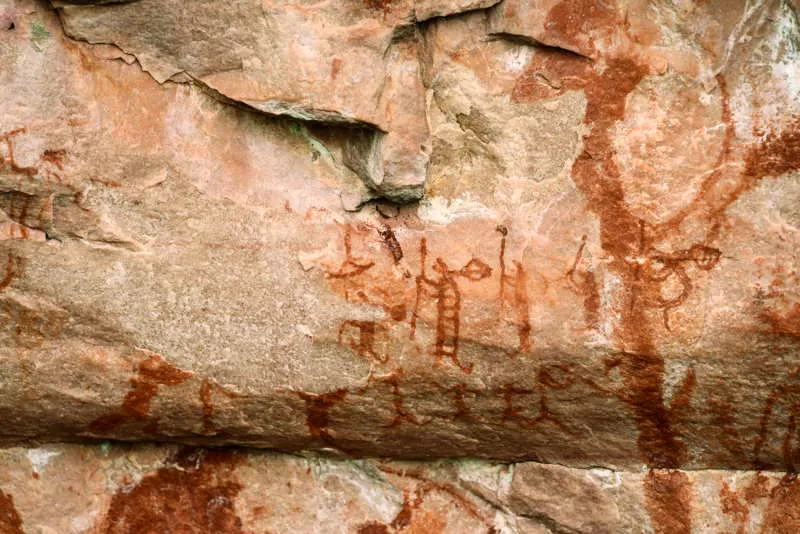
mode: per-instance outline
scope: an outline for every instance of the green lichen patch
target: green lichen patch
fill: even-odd
[[[49,32],[41,22],[35,21],[31,24],[30,40],[36,51],[43,52],[43,46],[49,38],[51,34]]]

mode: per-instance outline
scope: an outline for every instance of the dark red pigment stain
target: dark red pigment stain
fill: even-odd
[[[732,490],[727,481],[724,480],[719,494],[721,509],[724,514],[732,518],[737,527],[736,534],[745,534],[750,517],[751,508],[755,501],[769,496],[768,485],[769,479],[760,473],[757,473],[751,483],[747,486],[736,491]]]
[[[385,524],[374,522],[369,522],[361,525],[358,529],[358,534],[390,534],[389,528]]]
[[[695,384],[694,374],[689,375],[670,409],[666,408],[662,389],[664,362],[656,350],[652,328],[648,319],[648,278],[640,263],[627,260],[650,252],[641,222],[629,210],[626,204],[611,133],[615,122],[624,119],[626,98],[648,72],[646,68],[629,59],[608,59],[608,68],[601,74],[595,74],[583,88],[588,102],[584,123],[591,128],[591,133],[584,141],[584,149],[572,167],[573,179],[586,196],[589,208],[600,218],[601,246],[611,259],[610,267],[622,281],[626,293],[620,310],[622,319],[615,333],[625,353],[619,364],[626,391],[624,399],[633,409],[639,433],[637,444],[644,460],[652,467],[678,469],[686,460],[686,447],[677,437],[674,428],[676,416],[689,405],[689,397]],[[745,154],[745,169],[741,176],[731,179],[725,168],[731,149],[734,132],[725,79],[718,76],[719,88],[722,95],[722,120],[727,129],[715,171],[701,185],[700,192],[690,205],[670,220],[654,228],[649,239],[655,242],[679,230],[680,225],[692,215],[711,227],[707,240],[714,238],[725,210],[745,192],[766,176],[775,176],[800,168],[800,123],[797,118],[779,134],[771,134]],[[649,508],[656,532],[688,532],[690,528],[690,494],[688,478],[683,473],[653,471],[646,481]],[[720,255],[719,250],[703,245],[695,245],[683,253],[701,268],[714,266]],[[579,288],[586,280],[572,280]],[[679,268],[683,257],[672,262]],[[568,276],[574,277],[577,261]],[[689,254],[700,251],[703,259]]]
[[[16,136],[27,132],[27,128],[23,127],[0,134],[0,142],[4,142],[6,145],[6,150],[7,154],[0,162],[1,163],[0,170],[8,168],[15,174],[22,175],[32,179],[37,174],[38,169],[34,167],[24,167],[19,165],[15,159],[14,146],[12,138]]]
[[[511,95],[512,100],[517,103],[528,102],[559,96],[570,90],[576,90],[584,88],[593,74],[591,61],[583,57],[561,49],[543,47],[537,48],[534,56],[516,83]]]
[[[796,474],[788,474],[781,478],[773,488],[769,489],[772,481],[758,472],[749,484],[741,489],[734,490],[724,481],[719,494],[722,512],[730,518],[736,527],[735,534],[744,534],[751,531],[750,527],[752,509],[756,505],[763,510],[760,534],[794,534],[800,531],[800,484]]]
[[[23,523],[21,518],[14,505],[13,498],[9,495],[0,490],[0,534],[24,534]]]
[[[405,422],[417,426],[423,426],[426,424],[419,421],[413,413],[408,410],[405,405],[405,396],[400,388],[401,380],[404,375],[402,368],[398,368],[388,375],[377,380],[390,386],[392,395],[392,407],[394,414],[392,420],[388,426],[390,428],[397,426]]]
[[[329,430],[330,423],[329,410],[337,404],[343,401],[347,396],[349,391],[343,388],[327,393],[318,395],[304,392],[296,392],[304,401],[306,405],[306,422],[310,435],[319,439],[325,443],[335,447],[334,439]]]
[[[215,428],[213,422],[214,403],[213,402],[213,389],[211,381],[206,378],[202,382],[199,395],[202,405],[202,412],[203,434],[210,434],[214,432]]]
[[[452,421],[470,421],[475,419],[472,414],[472,410],[466,400],[466,397],[475,398],[484,391],[480,389],[470,388],[465,384],[456,384],[449,386],[444,386],[434,381],[433,385],[446,394],[450,395],[451,399],[451,403],[455,411],[450,417]]]
[[[598,30],[606,32],[623,23],[619,18],[615,1],[609,2],[593,0],[565,0],[553,6],[548,13],[544,28],[544,34],[540,40],[548,43],[552,42],[560,46],[574,51],[588,57],[597,57],[597,49],[589,39],[584,39],[591,30]]]
[[[800,481],[794,473],[785,476],[775,488],[770,492],[770,501],[765,513],[761,533],[764,534],[795,534],[800,531]]]
[[[331,64],[331,79],[335,81],[342,67],[343,62],[342,62],[341,58],[333,58]]]
[[[389,360],[389,355],[381,352],[376,349],[376,335],[378,331],[382,331],[384,327],[373,321],[346,320],[340,325],[337,340],[340,345],[348,347],[352,349],[360,356],[364,358],[377,361],[381,363],[387,363]]]
[[[384,11],[389,11],[394,3],[394,0],[362,0],[365,6],[370,9]]]
[[[437,313],[435,349],[433,353],[439,366],[447,358],[457,367],[468,375],[472,372],[474,364],[462,363],[459,359],[459,352],[461,316],[461,291],[458,278],[462,278],[476,283],[492,275],[492,268],[478,258],[473,258],[459,270],[452,269],[441,257],[437,257],[432,267],[437,276],[428,276],[427,265],[427,239],[423,237],[420,241],[419,249],[420,265],[419,274],[415,277],[416,289],[416,297],[411,319],[411,340],[416,336],[416,321],[418,317],[422,294],[435,300]]]
[[[736,534],[745,534],[745,525],[749,519],[750,515],[750,511],[748,506],[740,501],[737,495],[730,487],[727,481],[724,481],[719,495],[721,509],[724,514],[732,517],[734,522],[738,524]]]
[[[395,263],[398,263],[403,257],[403,253],[402,248],[394,232],[391,227],[387,225],[384,225],[377,230],[379,235],[390,252]]]
[[[242,488],[234,473],[239,458],[234,452],[183,448],[171,460],[170,465],[144,477],[133,489],[122,488],[113,496],[100,530],[101,534],[153,534],[158,533],[187,534],[243,534],[242,523],[235,510],[235,501]]]
[[[40,155],[40,160],[44,162],[48,162],[56,166],[60,170],[64,171],[63,160],[66,156],[66,150],[61,149],[55,150],[50,149],[45,151]]]
[[[192,373],[180,370],[168,363],[158,354],[151,354],[139,363],[137,375],[130,380],[132,388],[127,394],[121,406],[116,412],[99,418],[90,423],[88,430],[95,433],[107,433],[128,422],[136,422],[149,421],[146,430],[153,432],[157,431],[157,418],[149,418],[149,414],[152,400],[158,392],[160,386],[173,386],[178,385],[192,377]]]
[[[800,368],[795,368],[787,373],[785,381],[770,392],[768,396],[760,418],[758,435],[755,440],[753,449],[754,467],[758,469],[773,468],[777,466],[761,461],[762,450],[768,437],[771,421],[773,424],[779,413],[778,404],[786,404],[786,424],[778,426],[783,432],[781,451],[783,459],[783,468],[790,473],[797,473],[800,456],[800,451],[794,446],[800,436],[797,426],[797,420],[800,415],[800,384],[798,380],[800,373]]]
[[[652,467],[679,468],[686,460],[687,452],[674,427],[688,408],[696,379],[691,371],[667,409],[662,388],[665,363],[657,351],[647,309],[660,308],[664,313],[664,327],[669,332],[668,311],[683,302],[692,286],[684,266],[693,261],[699,270],[711,270],[721,258],[721,251],[708,245],[720,232],[727,208],[762,179],[800,169],[800,117],[793,116],[772,133],[755,132],[763,139],[744,152],[744,169],[729,164],[736,137],[726,79],[717,75],[724,135],[714,170],[703,181],[695,198],[668,221],[647,228],[631,213],[626,204],[612,138],[612,127],[625,117],[626,98],[649,71],[632,58],[605,57],[608,68],[600,74],[592,70],[589,62],[566,52],[547,49],[539,51],[514,89],[513,100],[528,101],[557,96],[568,90],[583,89],[588,103],[584,124],[592,129],[572,170],[573,179],[586,196],[588,208],[599,217],[601,245],[624,289],[620,324],[614,333],[624,352],[615,365],[623,377],[624,391],[618,395],[632,408],[639,433],[637,444],[643,459]],[[586,23],[595,29],[620,24],[612,9],[591,0],[562,1],[550,11],[542,40],[595,58],[598,49],[581,39],[587,32]],[[654,525],[659,532],[685,532],[690,526],[689,497],[691,493],[687,477],[673,471],[670,475],[652,474],[647,482]],[[583,295],[588,328],[597,322],[599,305],[594,274],[577,271],[584,246],[582,242],[576,261],[567,276],[575,292]],[[678,252],[661,252],[652,246],[680,234],[689,219],[697,226],[708,228],[704,241]],[[661,264],[684,286],[678,298],[667,300],[660,296],[656,278],[648,269],[648,264]],[[776,333],[797,335],[800,308],[779,317],[768,315],[762,317]],[[787,465],[793,466],[795,453],[790,443],[784,450]],[[724,405],[719,405],[721,422],[730,418]],[[796,423],[790,416],[788,436],[794,436]],[[646,258],[645,266],[628,258]]]
[[[645,478],[644,485],[646,505],[652,522],[655,534],[689,534],[691,530],[691,500],[690,487],[687,475],[682,471],[659,470],[650,470]]]
[[[745,155],[745,166],[744,175],[752,180],[756,180],[769,176],[775,177],[793,171],[800,169],[800,116],[794,116],[781,133],[770,132],[761,143],[750,149]]]
[[[562,364],[553,365],[541,366],[536,375],[536,386],[532,389],[519,387],[512,383],[508,383],[497,389],[498,393],[502,394],[504,406],[502,421],[512,421],[525,428],[531,429],[548,422],[570,436],[576,434],[560,422],[550,409],[549,398],[549,391],[565,390],[574,383],[573,370],[570,366]],[[523,415],[524,408],[515,405],[515,399],[522,397],[528,397],[534,394],[538,395],[538,413],[535,418]],[[528,402],[524,404],[532,404]]]
[[[625,392],[621,397],[632,409],[638,431],[637,446],[644,461],[651,467],[679,468],[686,459],[686,447],[675,434],[672,419],[680,410],[672,411],[666,407],[663,391],[664,360],[657,352],[647,310],[647,303],[641,294],[645,283],[639,262],[629,260],[643,255],[642,223],[628,208],[621,179],[621,171],[616,162],[613,129],[617,122],[624,119],[627,97],[648,73],[648,68],[629,58],[607,57],[605,70],[584,75],[573,58],[575,72],[568,80],[570,85],[583,86],[587,104],[583,122],[592,132],[584,139],[583,150],[572,166],[572,178],[584,195],[589,209],[598,217],[600,224],[600,244],[609,259],[609,267],[621,281],[624,291],[619,308],[620,319],[615,334],[623,353],[616,367],[623,379]],[[546,41],[569,47],[588,56],[597,55],[594,46],[581,48],[580,36],[585,34],[585,21],[611,28],[618,22],[615,8],[589,0],[561,1],[552,8],[545,23]],[[663,473],[652,471],[644,486],[650,502],[649,510],[656,532],[687,533],[690,521],[688,477],[678,472]],[[571,274],[578,289],[583,290],[589,300],[587,317],[591,322],[594,301],[591,277],[578,278],[574,269]]]
[[[747,458],[745,447],[746,442],[739,431],[734,416],[737,411],[730,399],[722,397],[711,397],[706,400],[711,418],[710,427],[718,429],[718,442],[726,452],[728,456],[738,459],[741,458]],[[713,461],[719,465],[725,464],[727,460],[723,456]]]
[[[25,126],[0,134],[0,144],[4,144],[6,154],[0,157],[0,172],[8,170],[13,174],[30,180],[39,179],[51,183],[58,183],[63,187],[72,191],[72,200],[75,205],[84,212],[91,213],[90,209],[84,206],[85,194],[83,189],[64,181],[63,173],[64,167],[64,161],[67,156],[67,151],[63,149],[45,149],[39,157],[40,165],[26,167],[19,164],[16,159],[14,138],[29,132]],[[120,187],[122,184],[93,177],[89,181],[112,187]],[[43,209],[50,212],[50,217],[52,221],[52,199],[43,203]],[[28,238],[28,229],[23,229],[20,237]],[[39,222],[43,221],[42,216],[45,211],[40,211]],[[72,121],[67,121],[68,125],[73,126],[77,124]],[[19,224],[28,224],[22,220],[18,220]],[[27,214],[23,213],[21,218],[25,218]]]
[[[774,177],[800,169],[800,115],[792,116],[783,126],[780,132],[772,132],[765,134],[763,140],[750,147],[744,154],[744,170],[740,173],[734,173],[729,170],[727,164],[731,155],[735,133],[730,103],[730,97],[725,79],[722,75],[718,75],[717,80],[722,102],[722,121],[726,128],[720,154],[714,166],[715,171],[702,182],[697,197],[682,210],[669,220],[655,226],[652,233],[655,240],[659,240],[677,231],[686,219],[693,217],[710,226],[709,240],[716,236],[727,208],[739,199],[742,194],[757,185],[763,178]]]
[[[238,399],[245,398],[249,395],[234,392],[229,390],[222,386],[212,379],[205,377],[201,383],[199,393],[199,397],[202,407],[202,433],[205,435],[212,435],[217,436],[223,434],[218,429],[213,420],[216,405],[214,401],[215,395],[220,395],[229,399]]]
[[[9,252],[6,261],[5,268],[0,273],[0,291],[4,290],[17,278],[23,273],[24,267],[24,260],[21,258],[10,253]]]
[[[54,196],[37,196],[14,191],[0,194],[0,210],[4,211],[9,218],[20,225],[18,229],[11,228],[12,236],[18,236],[24,238],[29,237],[31,228],[46,231],[52,226],[53,216]]]
[[[19,165],[15,156],[15,146],[13,138],[27,133],[27,128],[23,127],[0,134],[0,143],[6,144],[6,155],[0,161],[0,171],[8,169],[14,174],[33,180],[38,174],[47,181],[54,181],[62,184],[76,192],[78,192],[75,187],[63,183],[62,176],[49,167],[54,167],[60,171],[63,171],[63,161],[67,154],[66,150],[60,149],[46,149],[40,156],[40,161],[47,164],[43,168],[37,167],[27,167]]]
[[[566,274],[567,279],[574,292],[583,298],[584,316],[587,329],[599,329],[600,325],[600,313],[601,301],[596,277],[593,271],[586,269],[578,269],[581,260],[583,255],[588,236],[584,235],[572,266]]]
[[[601,245],[611,259],[610,266],[622,281],[626,293],[620,307],[621,321],[616,333],[625,354],[620,367],[627,391],[627,402],[632,406],[639,431],[638,447],[648,466],[678,468],[685,459],[685,447],[674,435],[662,390],[664,360],[656,353],[652,330],[647,317],[645,301],[638,296],[641,291],[641,265],[627,259],[639,257],[641,246],[640,221],[628,210],[620,178],[620,170],[614,160],[615,151],[611,132],[615,123],[624,118],[626,98],[647,73],[645,68],[628,59],[610,60],[606,70],[592,83],[586,86],[587,108],[584,123],[592,128],[591,134],[584,141],[584,149],[572,167],[573,179],[587,197],[589,208],[599,217]]]
[[[408,527],[412,525],[414,515],[424,503],[427,496],[432,493],[438,493],[446,497],[467,516],[486,527],[485,534],[499,534],[490,517],[484,514],[452,485],[427,478],[420,473],[396,469],[386,466],[382,466],[378,468],[385,473],[415,480],[416,484],[412,491],[404,490],[403,503],[400,510],[388,525],[376,522],[365,523],[359,529],[358,534],[385,534],[402,532]],[[412,526],[421,527],[425,530],[412,529],[413,532],[439,532],[441,527],[434,531],[428,529],[426,525],[417,524]]]
[[[695,244],[690,248],[669,253],[662,252],[648,243],[646,225],[642,221],[641,248],[639,257],[646,259],[638,271],[641,291],[639,294],[648,308],[661,310],[665,330],[670,331],[669,312],[683,304],[692,292],[693,286],[692,280],[686,269],[686,265],[693,262],[698,269],[709,271],[715,267],[721,256],[721,250],[703,245]],[[662,292],[662,285],[664,281],[674,277],[682,289],[670,297],[663,297]]]
[[[344,237],[345,259],[336,270],[331,269],[324,275],[328,278],[344,279],[353,277],[361,274],[374,266],[374,261],[367,258],[357,257],[353,255],[352,248],[352,236],[349,228],[345,233]]]
[[[516,260],[512,260],[513,270],[506,265],[506,258],[507,238],[509,231],[505,225],[498,225],[495,230],[501,235],[499,258],[500,279],[499,290],[499,300],[501,308],[501,314],[505,314],[505,306],[509,305],[515,312],[515,321],[517,332],[518,346],[507,355],[512,358],[527,353],[531,350],[531,334],[532,328],[530,320],[530,301],[527,289],[528,285],[528,277],[522,263]]]
[[[640,295],[642,288],[641,264],[627,260],[640,256],[643,246],[639,220],[628,210],[620,177],[620,170],[615,162],[612,129],[615,123],[624,118],[627,95],[636,87],[647,72],[645,68],[628,59],[609,60],[608,68],[586,87],[587,107],[584,123],[592,128],[591,134],[584,141],[584,149],[572,167],[573,179],[586,196],[590,208],[599,217],[601,246],[611,259],[610,265],[622,282],[625,292],[620,309],[621,318],[616,334],[625,353],[618,366],[626,389],[624,401],[632,407],[638,431],[637,446],[645,462],[652,467],[679,468],[686,459],[686,446],[675,436],[670,409],[666,408],[662,387],[665,361],[657,353],[647,314],[647,303]],[[650,511],[656,532],[688,532],[690,521],[688,477],[675,471],[668,476],[653,474],[647,479],[646,489],[650,497]]]
[[[353,393],[356,395],[363,395],[372,384],[386,385],[390,390],[392,398],[391,406],[392,406],[393,415],[386,428],[391,428],[406,423],[418,426],[425,426],[428,422],[422,422],[417,419],[416,415],[409,410],[405,405],[405,395],[401,389],[401,384],[404,377],[404,372],[402,368],[396,368],[392,372],[382,376],[370,376],[366,385]]]
[[[774,334],[785,335],[800,338],[800,303],[794,303],[792,307],[785,313],[781,314],[773,310],[765,311],[760,314],[761,319],[770,325],[769,332]]]

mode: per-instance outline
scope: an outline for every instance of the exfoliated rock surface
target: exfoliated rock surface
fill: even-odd
[[[433,1],[138,0],[126,2],[0,0],[0,441],[6,445],[103,439],[168,441],[198,446],[230,445],[405,460],[457,457],[562,465],[521,464],[499,505],[463,501],[422,475],[385,492],[386,505],[330,511],[358,522],[363,533],[440,531],[436,527],[410,527],[412,521],[442,522],[457,533],[499,528],[497,513],[533,522],[519,532],[635,532],[647,522],[657,532],[701,531],[746,532],[754,525],[778,525],[796,499],[793,474],[800,463],[800,43],[797,3],[788,0],[622,1],[565,0]],[[101,477],[72,503],[99,532],[141,532],[135,510],[165,480],[165,500],[235,502],[267,480],[271,461],[289,477],[306,477],[291,459],[246,452],[256,467],[213,453],[197,468],[189,457],[163,452],[128,482],[92,449],[68,448],[99,470],[76,473],[74,481]],[[223,507],[208,517],[208,532],[281,532],[273,502],[263,520]],[[12,487],[0,500],[0,525],[10,532],[30,531],[32,505]],[[42,532],[68,532],[46,522],[70,518],[44,507]],[[587,483],[585,467],[629,472]],[[317,476],[307,490],[326,500]],[[185,487],[209,486],[208,493],[186,493]]]
[[[7,534],[39,533],[106,534],[180,533],[249,534],[539,534],[702,533],[781,534],[800,530],[800,479],[777,472],[655,470],[632,472],[598,468],[582,469],[532,463],[503,464],[471,460],[412,462],[310,458],[251,450],[225,450],[107,443],[95,446],[45,444],[36,448],[9,448],[0,453],[0,532]],[[677,506],[665,503],[664,494],[678,483],[683,484]]]

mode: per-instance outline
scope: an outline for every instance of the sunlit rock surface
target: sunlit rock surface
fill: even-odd
[[[139,534],[150,532],[208,533],[222,534],[299,533],[385,534],[390,533],[499,534],[691,532],[768,533],[796,532],[799,527],[800,481],[783,473],[743,471],[616,471],[602,468],[582,469],[532,463],[504,464],[470,460],[419,462],[309,458],[252,450],[214,450],[185,447],[161,447],[104,443],[96,446],[45,445],[35,448],[9,448],[0,455],[0,532],[14,534],[29,532],[60,533]],[[664,489],[680,488],[676,502],[665,503]]]
[[[389,504],[372,515],[329,508],[333,532],[404,532],[626,532],[795,532],[769,517],[792,517],[794,478],[800,459],[800,258],[800,28],[797,3],[788,0],[630,1],[557,0],[284,2],[277,0],[112,2],[0,0],[0,442],[11,445],[110,439],[266,448],[296,454],[324,453],[333,466],[366,456],[410,460],[461,458],[518,463],[499,502],[462,504],[447,490],[397,487],[376,492]],[[190,485],[212,479],[231,503],[263,484],[282,484],[294,476],[292,458],[253,451],[208,453],[215,470],[186,468],[183,453],[155,448],[151,475],[161,468]],[[41,532],[137,532],[129,519],[107,519],[116,490],[109,481],[91,498],[97,512],[78,527],[51,526],[69,516],[43,507]],[[57,493],[87,474],[77,458],[84,454],[98,477],[119,477],[93,445],[64,447],[65,478],[46,489]],[[18,502],[41,494],[11,478],[0,520],[35,533]],[[395,511],[432,493],[431,527],[413,527]],[[286,532],[288,528],[236,514],[219,518],[247,532]],[[295,496],[310,530],[317,505]],[[19,469],[24,449],[9,449],[8,469]],[[307,480],[309,496],[328,491],[319,477]],[[594,486],[586,482],[590,468],[606,469]],[[257,466],[240,480],[241,457]],[[287,473],[266,481],[272,461]]]

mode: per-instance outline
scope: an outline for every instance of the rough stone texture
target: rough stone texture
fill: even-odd
[[[349,534],[426,533],[525,534],[721,532],[773,534],[795,532],[800,528],[800,482],[796,477],[774,472],[652,470],[644,472],[614,471],[600,468],[582,469],[532,463],[504,464],[469,460],[418,462],[308,458],[255,451],[217,450],[108,443],[96,446],[56,445],[5,449],[0,456],[0,533],[141,534],[152,532],[236,534],[335,533]],[[687,481],[678,508],[663,508],[663,491],[678,479]]]
[[[189,10],[182,1],[142,0],[121,6],[63,6],[60,11],[67,35],[94,43],[113,43],[136,57],[142,68],[160,83],[177,75],[187,76],[237,102],[270,113],[318,121],[364,124],[372,127],[353,143],[348,155],[352,167],[381,192],[401,201],[419,197],[425,176],[427,130],[424,118],[424,91],[418,70],[416,29],[411,25],[418,9],[425,13],[436,12],[430,1],[419,7],[411,1],[370,0],[339,2],[300,2],[243,0],[221,3],[214,0],[195,1]],[[471,1],[440,6],[442,14],[473,7]]]
[[[293,452],[322,451],[345,458],[375,456],[414,460],[455,457],[563,465],[521,464],[499,503],[479,505],[516,517],[519,532],[689,532],[793,532],[793,477],[800,462],[800,259],[800,28],[797,3],[788,0],[630,1],[559,0],[282,2],[278,0],[89,2],[0,0],[0,415],[0,441],[9,444],[96,439],[175,441],[191,445],[241,445]],[[232,502],[269,479],[263,471],[242,480],[228,453],[210,453],[209,468],[191,470],[183,455],[171,460],[164,503]],[[120,497],[104,485],[92,525],[104,532],[142,531],[131,514],[159,483],[157,475]],[[447,520],[431,512],[430,522],[477,521],[452,531],[499,528],[484,511],[418,479],[407,506],[433,493]],[[184,531],[270,531],[222,508]],[[0,516],[12,533],[31,513],[21,503],[27,491],[12,488],[0,497]],[[386,512],[362,517],[365,532],[438,531],[446,527],[412,527]],[[291,471],[291,459],[242,453]],[[614,469],[590,484],[584,468]],[[181,493],[175,486],[214,486],[208,493]],[[110,519],[100,501],[119,502]]]

